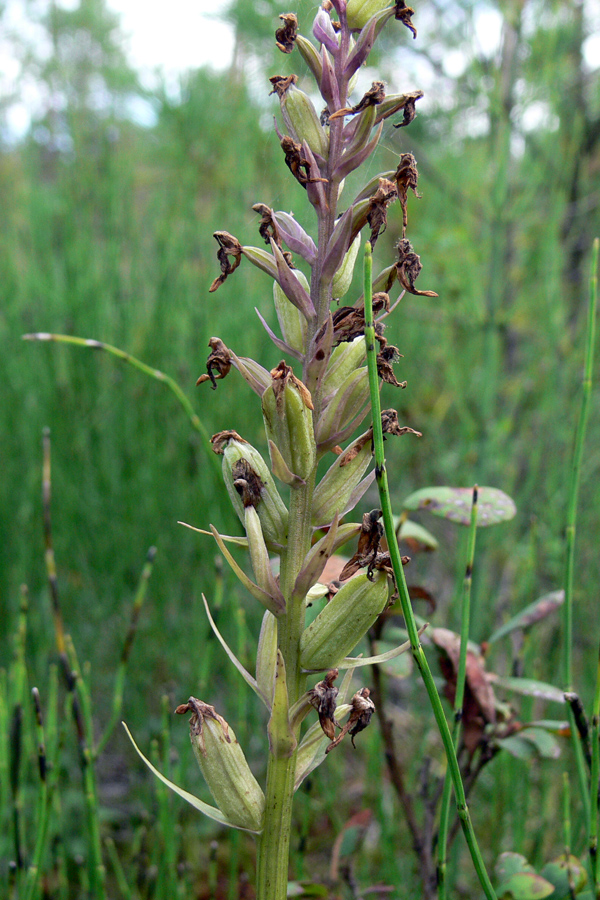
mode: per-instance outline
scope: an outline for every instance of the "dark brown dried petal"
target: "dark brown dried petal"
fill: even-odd
[[[270,94],[276,93],[280,99],[284,97],[289,87],[296,84],[298,80],[298,76],[294,74],[290,74],[289,76],[274,76],[268,79],[274,87]]]
[[[261,217],[259,224],[259,233],[269,247],[272,238],[275,242],[281,249],[281,237],[273,215],[273,210],[265,204],[257,203],[252,206],[253,210],[258,213]]]
[[[420,273],[422,266],[419,256],[415,253],[409,240],[403,237],[398,244],[398,260],[395,266],[399,282],[406,291],[414,295],[420,296],[437,297],[437,293],[433,291],[420,291],[414,287],[414,282]]]
[[[376,358],[378,375],[384,382],[396,387],[404,388],[408,385],[406,381],[400,382],[397,380],[391,364],[381,352]],[[397,349],[392,347],[391,349],[395,350]]]
[[[390,180],[380,177],[378,190],[369,199],[369,208],[366,218],[371,229],[370,242],[373,249],[380,233],[384,231],[387,224],[387,209],[390,203],[397,199],[398,193],[395,185]]]
[[[275,33],[276,41],[276,45],[283,53],[290,54],[294,49],[297,33],[298,22],[295,13],[286,13],[279,16],[280,20],[284,23]]]
[[[338,455],[344,453],[343,459],[339,461],[340,468],[344,467],[354,460],[359,454],[368,442],[372,441],[373,435],[373,430],[371,426],[365,433],[358,437],[346,451],[341,451],[343,449],[334,447],[332,451]]]
[[[417,37],[417,30],[411,20],[412,15],[415,13],[414,9],[408,7],[404,0],[396,0],[395,19],[400,21],[410,30],[413,35],[413,39]]]
[[[393,409],[389,409],[382,412],[381,416],[382,420],[382,430],[384,434],[389,434],[397,436],[400,436],[407,433],[411,433],[421,437],[421,433],[407,426],[400,426],[398,420],[397,412]]]
[[[375,81],[370,88],[356,105],[338,110],[330,116],[330,121],[343,116],[356,114],[361,112],[370,106],[375,106],[381,104],[385,97],[385,83],[380,81]]]
[[[412,153],[406,153],[401,155],[399,164],[396,171],[394,178],[397,188],[398,196],[403,212],[403,229],[402,236],[405,237],[407,225],[407,201],[408,191],[411,190],[417,198],[421,198],[417,191],[418,175],[416,161]]]
[[[379,551],[381,540],[383,536],[383,526],[379,520],[382,514],[381,509],[375,509],[363,515],[361,530],[359,537],[357,551],[344,567],[339,576],[339,581],[346,581],[361,568],[370,567],[375,560]]]
[[[256,508],[261,499],[261,494],[264,487],[264,483],[258,474],[246,459],[240,458],[234,465],[232,469],[233,484],[240,496],[244,507],[252,506]]]
[[[213,446],[213,450],[216,454],[221,455],[223,454],[230,441],[234,440],[240,443],[249,443],[233,430],[225,430],[215,434],[211,437],[210,441]]]
[[[200,376],[197,381],[196,386],[209,380],[211,381],[213,390],[217,388],[216,379],[221,379],[227,376],[231,367],[231,356],[228,349],[225,345],[222,340],[217,337],[212,337],[209,341],[209,346],[212,352],[209,354],[206,365],[207,373]]]
[[[310,392],[306,386],[293,374],[293,369],[282,360],[270,373],[272,378],[272,384],[277,403],[279,404],[286,386],[289,382],[297,389],[303,401],[305,406],[312,410],[314,409]]]
[[[348,721],[342,729],[340,733],[337,737],[326,749],[326,753],[328,753],[340,744],[346,734],[350,733],[352,740],[353,747],[355,747],[354,741],[354,737],[368,726],[376,707],[370,697],[370,691],[367,687],[360,689],[351,699],[352,709]]]
[[[338,669],[334,668],[327,673],[323,681],[316,684],[314,688],[308,691],[308,699],[312,706],[317,710],[322,730],[329,739],[333,741],[335,734],[335,726],[340,727],[335,719],[336,701],[339,691],[333,684],[339,673]]]
[[[322,182],[327,182],[326,178],[319,177],[313,178],[310,177],[310,162],[304,155],[302,145],[294,141],[291,137],[284,135],[281,140],[280,144],[285,154],[285,161],[288,167],[300,185],[306,188],[307,185]]]
[[[421,98],[415,97],[410,97],[405,103],[403,107],[403,121],[392,125],[395,128],[405,127],[413,121],[416,116],[416,100]]]
[[[226,231],[216,232],[213,234],[219,245],[219,249],[217,252],[217,258],[220,264],[221,270],[221,275],[216,278],[211,285],[208,292],[214,292],[239,265],[241,260],[242,250],[241,245],[237,239]],[[233,262],[228,261],[230,256],[233,257]]]

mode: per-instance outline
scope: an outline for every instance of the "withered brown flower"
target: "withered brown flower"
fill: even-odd
[[[276,46],[284,53],[288,54],[292,52],[294,48],[296,39],[298,23],[297,17],[293,12],[279,15],[279,19],[284,23],[275,33],[276,41]]]
[[[222,379],[227,376],[231,368],[231,356],[228,349],[220,338],[216,337],[212,337],[209,341],[209,346],[211,350],[206,362],[207,373],[200,376],[196,383],[197,386],[209,380],[211,381],[213,390],[217,389],[216,379]]]

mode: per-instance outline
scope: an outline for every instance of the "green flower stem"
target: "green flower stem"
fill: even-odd
[[[576,529],[578,495],[585,437],[591,397],[595,338],[595,325],[597,301],[597,274],[600,240],[596,238],[593,244],[588,305],[584,372],[582,381],[581,404],[576,428],[574,449],[570,472],[566,524],[566,550],[563,615],[563,643],[562,674],[563,685],[566,691],[572,691],[573,673],[573,595]],[[589,832],[590,818],[590,803],[584,755],[571,706],[567,704],[567,710],[585,819]]]
[[[372,250],[368,241],[365,250],[364,283],[365,315],[365,332],[373,424],[373,437],[375,454],[376,474],[385,531],[403,613],[414,660],[421,674],[440,733],[446,754],[455,794],[458,814],[475,869],[487,900],[497,900],[487,872],[474,833],[453,741],[439,696],[425,655],[421,645],[404,575],[399,549],[395,534],[389,489],[386,471],[381,416],[381,410],[375,348],[375,336],[372,305]]]
[[[293,705],[304,691],[306,678],[302,673],[299,657],[300,640],[304,627],[304,598],[294,596],[293,590],[296,578],[310,545],[311,531],[311,510],[315,476],[314,472],[305,486],[292,490],[289,515],[288,545],[281,555],[280,588],[286,600],[286,613],[278,618],[278,644],[285,662],[289,707]],[[288,879],[289,849],[297,754],[295,750],[291,757],[277,757],[270,752],[268,761],[264,824],[257,846],[257,900],[286,900]]]
[[[600,897],[600,883],[598,871],[598,792],[600,776],[600,652],[599,655],[591,724],[591,749],[590,808],[589,843],[590,864],[592,876],[592,892],[595,897]]]
[[[466,664],[470,622],[470,603],[477,523],[477,503],[478,491],[476,485],[473,490],[473,497],[467,549],[467,560],[463,585],[461,609],[461,626],[460,651],[455,698],[452,737],[455,750],[458,751],[461,729],[466,678]],[[441,900],[446,900],[447,894],[446,872],[447,868],[447,848],[450,806],[452,783],[448,771],[446,771],[441,806],[438,839],[438,895]]]

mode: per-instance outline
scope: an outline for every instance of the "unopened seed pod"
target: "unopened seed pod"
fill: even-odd
[[[341,386],[345,379],[364,363],[366,359],[366,342],[363,334],[348,342],[343,342],[337,347],[332,352],[326,372],[325,381],[325,396],[332,396]]]
[[[285,294],[278,282],[274,282],[273,289],[275,309],[283,337],[288,345],[300,353],[306,353],[306,342],[307,320],[298,308],[292,304]],[[293,272],[295,276],[309,294],[310,288],[305,275],[300,270],[294,269]]]
[[[321,445],[336,434],[342,431],[362,410],[368,398],[369,393],[368,374],[367,366],[358,369],[347,377],[328,404],[318,421],[316,429],[317,444]]]
[[[329,152],[329,139],[321,123],[315,108],[307,94],[297,88],[292,84],[281,99],[282,106],[284,105],[293,128],[300,141],[305,141],[314,153],[326,159]]]
[[[360,232],[350,246],[340,266],[334,275],[332,281],[332,297],[337,300],[345,295],[349,289],[353,278],[355,264],[361,241],[361,235]]]
[[[301,479],[307,480],[315,464],[316,454],[312,415],[313,406],[309,391],[301,381],[294,376],[291,368],[282,361],[276,368],[271,371],[272,384],[264,393],[262,399],[263,416],[267,438],[274,443],[289,470]]]
[[[255,832],[261,832],[265,800],[263,791],[251,772],[241,747],[233,731],[213,707],[191,696],[188,703],[178,707],[176,712],[180,714],[191,712],[190,727],[190,738],[195,756],[217,806],[235,826]]]
[[[332,521],[336,515],[343,516],[352,494],[358,485],[366,471],[372,459],[372,432],[367,432],[355,441],[337,458],[316,487],[313,498],[312,517],[313,525],[317,526],[326,524]]]
[[[261,499],[257,506],[257,511],[265,539],[270,545],[284,546],[287,542],[288,512],[276,488],[272,474],[259,452],[250,444],[244,441],[237,435],[233,437],[234,432],[222,432],[212,438],[214,449],[223,454],[223,477],[233,506],[241,522],[245,525],[245,514],[242,500],[234,485],[233,469],[240,460],[246,460],[262,481]]]
[[[305,630],[301,638],[300,653],[300,662],[304,669],[330,669],[338,666],[364,636],[385,608],[388,600],[387,576],[382,572],[377,572],[372,583],[365,574],[358,575],[343,586],[312,623]]]
[[[391,5],[391,0],[348,0],[346,11],[348,27],[352,30],[359,30],[363,28],[372,16]]]

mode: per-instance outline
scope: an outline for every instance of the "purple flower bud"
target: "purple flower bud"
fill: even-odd
[[[307,320],[312,319],[316,317],[316,312],[311,299],[309,295],[287,263],[280,249],[271,238],[271,244],[277,267],[277,273],[276,280],[280,285],[286,296],[294,306],[300,310]]]
[[[321,94],[327,105],[330,110],[335,110],[340,107],[339,86],[331,60],[326,47],[322,47],[322,75],[319,84]]]
[[[313,23],[313,33],[316,39],[323,45],[325,45],[330,52],[336,54],[339,50],[339,39],[332,25],[331,19],[328,13],[322,7],[318,11]]]
[[[315,244],[313,240],[291,214],[277,210],[273,215],[283,240],[292,252],[297,253],[301,256],[312,266],[315,262],[317,253]]]
[[[355,46],[348,58],[344,72],[344,74],[348,79],[354,74],[367,59],[371,51],[377,37],[385,24],[394,14],[394,8],[387,8],[374,15],[364,26],[361,31]]]

